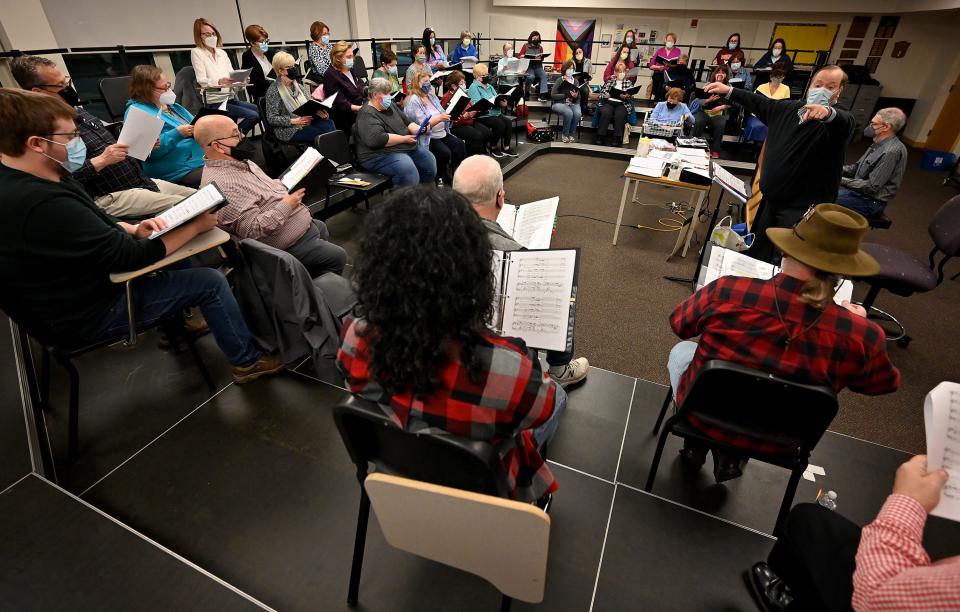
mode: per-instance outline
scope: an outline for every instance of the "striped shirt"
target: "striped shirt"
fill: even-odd
[[[858,612],[896,611],[901,612],[943,612],[960,610],[960,556],[955,556],[932,563],[922,544],[922,539],[927,513],[917,500],[901,494],[894,494],[889,496],[873,523],[863,529],[856,558],[856,570],[853,576],[853,608]]]
[[[843,166],[841,185],[880,202],[887,203],[896,195],[900,188],[906,166],[908,153],[906,148],[897,136],[891,136],[878,143],[873,143],[856,163]]]
[[[228,202],[218,213],[218,223],[224,230],[241,239],[252,238],[278,249],[286,249],[293,245],[305,234],[312,222],[312,218],[308,208],[302,205],[292,208],[282,200],[287,194],[287,190],[279,180],[269,178],[254,161],[206,160],[201,180],[201,187],[215,181]]]

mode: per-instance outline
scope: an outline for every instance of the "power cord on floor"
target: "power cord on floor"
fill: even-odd
[[[625,224],[621,224],[621,227],[633,228],[635,229],[662,232],[673,232],[680,231],[687,224],[687,219],[681,211],[674,211],[674,214],[680,219],[672,218],[662,218],[657,221],[662,227],[654,227],[643,225]],[[557,219],[566,217],[581,218],[590,220],[610,225],[617,225],[616,222],[609,221],[584,215],[572,214],[566,214],[562,215],[558,215]]]

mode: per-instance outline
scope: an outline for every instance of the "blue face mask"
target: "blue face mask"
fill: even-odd
[[[321,36],[321,42],[324,44],[329,44],[330,38],[330,36],[328,35],[325,35]]]
[[[830,100],[834,92],[826,88],[820,87],[818,88],[813,88],[808,91],[807,98],[807,104],[816,104],[824,106],[830,106]]]
[[[417,56],[416,58],[419,63],[425,63],[426,61],[426,56]]]
[[[345,67],[349,69],[352,69],[354,65],[354,60],[355,59],[352,58],[345,60]]]
[[[44,154],[43,155],[55,161],[63,167],[67,172],[72,173],[81,168],[86,160],[87,149],[83,140],[79,136],[69,140],[66,144],[43,138],[43,140],[65,147],[67,152],[67,161],[62,161],[58,160],[48,155]]]
[[[383,110],[387,110],[392,106],[393,100],[393,96],[386,95],[381,98],[381,105]]]
[[[259,48],[262,53],[266,53],[268,50],[269,46],[267,42],[263,42],[259,43]]]
[[[429,82],[422,85],[421,88],[424,94],[428,94],[431,92],[432,88],[431,84]]]
[[[730,42],[729,44],[728,42],[728,47],[730,50],[734,50],[738,47],[738,43]]]
[[[572,68],[568,68],[565,72],[565,76],[570,77],[572,77],[574,73],[574,71]]]

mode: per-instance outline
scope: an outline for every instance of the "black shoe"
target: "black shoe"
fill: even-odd
[[[714,474],[717,484],[740,477],[743,473],[743,470],[749,458],[732,457],[723,453],[719,453],[715,450],[712,451],[714,466]]]
[[[603,146],[604,144],[604,140],[602,137],[598,136],[594,138],[594,145]]]
[[[700,448],[692,448],[685,445],[679,452],[682,462],[688,466],[697,470],[699,470],[705,463],[708,449],[706,447]]]
[[[751,568],[747,582],[758,606],[765,612],[784,612],[790,609],[794,601],[788,585],[764,562],[758,562]]]

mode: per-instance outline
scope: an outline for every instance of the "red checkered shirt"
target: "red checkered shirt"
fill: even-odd
[[[408,431],[443,431],[469,439],[489,441],[497,450],[515,500],[534,501],[557,488],[557,483],[539,452],[531,430],[544,424],[553,412],[557,396],[557,384],[543,372],[538,359],[529,353],[522,339],[497,336],[491,333],[483,335],[474,352],[482,364],[478,382],[471,381],[466,366],[459,360],[460,345],[452,341],[446,349],[451,358],[439,377],[439,386],[427,397],[417,398],[409,391],[391,396],[372,378],[369,340],[357,333],[366,327],[365,320],[357,319],[346,324],[337,360],[351,393],[375,401],[394,422]]]
[[[922,536],[927,514],[922,505],[910,496],[895,494],[889,496],[873,523],[863,529],[856,559],[856,570],[853,576],[853,608],[858,612],[894,611],[901,612],[943,612],[960,610],[960,556],[955,556],[932,563],[922,544]]]
[[[805,281],[780,273],[772,281],[726,275],[705,286],[676,307],[669,320],[674,332],[684,340],[701,335],[692,363],[681,378],[677,390],[677,405],[681,404],[697,373],[707,360],[718,359],[740,364],[802,383],[828,386],[837,392],[846,387],[871,396],[895,391],[899,387],[900,373],[890,362],[886,352],[884,332],[879,326],[833,303],[822,311],[801,302],[798,297]],[[691,424],[718,441],[762,452],[771,452],[783,449],[704,425],[691,417]],[[775,290],[780,306],[780,312],[789,329],[785,329],[774,304]],[[812,324],[812,328],[793,338],[787,347],[783,341],[790,335],[796,334]]]

